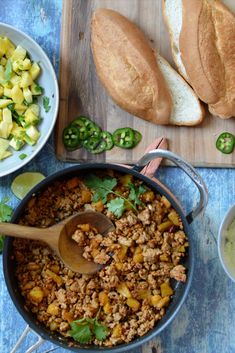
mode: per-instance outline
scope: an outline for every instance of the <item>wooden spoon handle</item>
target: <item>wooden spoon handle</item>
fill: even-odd
[[[28,239],[45,241],[47,242],[46,238],[47,236],[47,230],[38,228],[30,227],[16,224],[8,223],[0,223],[0,234],[2,234],[19,238],[23,238]]]

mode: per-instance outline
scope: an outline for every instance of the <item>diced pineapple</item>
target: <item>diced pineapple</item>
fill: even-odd
[[[92,208],[93,208],[98,212],[102,212],[104,208],[104,205],[102,201],[100,200],[96,202],[92,202]]]
[[[13,62],[13,71],[18,72],[20,69],[20,71],[29,70],[31,67],[31,63],[30,59],[26,58],[23,60],[21,59]]]
[[[14,51],[13,52],[11,56],[11,60],[14,61],[20,60],[24,60],[26,55],[26,50],[19,45],[18,45]]]
[[[7,61],[8,60],[4,57],[2,57],[0,61],[0,64],[4,66],[6,65]],[[1,50],[1,49],[0,48],[0,50]]]
[[[112,337],[117,338],[121,337],[122,332],[122,328],[120,323],[118,323],[113,329],[112,333]]]
[[[27,87],[25,88],[23,88],[23,94],[24,98],[27,103],[32,103],[33,99],[32,94],[29,88]]]
[[[33,80],[30,73],[27,71],[23,71],[22,73],[20,85],[21,88],[24,88],[29,86],[32,85],[33,81]]]
[[[161,201],[166,208],[169,209],[171,206],[171,204],[169,200],[164,196],[162,196],[161,199]]]
[[[43,290],[38,286],[37,286],[33,288],[32,288],[29,293],[28,295],[28,299],[32,302],[39,303],[43,300],[44,294]]]
[[[134,253],[133,257],[133,261],[136,263],[142,263],[144,260],[143,254],[141,253]]]
[[[157,226],[158,230],[162,232],[167,230],[174,224],[169,220],[167,221],[166,221],[162,223]]]
[[[52,303],[48,305],[47,309],[47,313],[51,315],[55,315],[54,316],[58,315],[59,311],[59,307],[56,305]]]
[[[32,78],[32,80],[34,80],[38,77],[40,73],[40,69],[39,65],[35,62],[34,61],[29,71]]]
[[[167,296],[165,297],[158,301],[159,302],[155,305],[158,309],[162,309],[163,307],[168,305],[170,301],[170,298]]]
[[[12,99],[0,99],[0,108],[3,108],[8,107],[6,106],[10,104],[13,103]]]
[[[13,86],[17,84],[20,84],[21,78],[22,77],[16,74],[13,74],[11,77],[10,82],[11,82]]]
[[[0,37],[0,57],[1,57],[6,54],[6,44],[4,40],[4,38]]]
[[[62,278],[52,271],[48,269],[45,272],[45,274],[49,276],[51,278],[52,278],[53,281],[56,282],[57,285],[60,286],[64,283],[63,282]]]
[[[28,108],[26,105],[22,104],[15,103],[15,104],[14,108],[16,112],[20,115],[22,115]]]
[[[4,96],[9,97],[7,98],[11,98],[11,89],[6,87],[4,87],[4,93],[3,91]]]
[[[4,108],[2,112],[2,121],[0,123],[0,137],[4,138],[8,138],[10,134],[13,127],[12,116],[11,112],[8,108]]]
[[[2,111],[4,110],[0,109],[0,120],[1,122],[3,120],[2,113],[3,115]]]
[[[15,49],[15,45],[6,37],[4,37],[3,40],[5,47],[5,51],[6,49],[5,54],[8,59],[9,58],[11,57]]]
[[[18,137],[13,136],[10,141],[9,145],[14,149],[17,151],[21,149],[24,145],[25,143],[22,139],[16,138]]]
[[[151,305],[155,307],[157,306],[159,302],[162,298],[160,295],[156,294],[156,295],[151,296],[150,301]]]
[[[101,306],[103,306],[109,302],[109,300],[108,296],[106,292],[102,291],[103,292],[100,292],[98,296],[99,300]]]
[[[169,220],[175,225],[178,226],[180,226],[180,220],[179,216],[175,210],[172,210],[168,215]]]
[[[90,203],[91,201],[92,195],[90,191],[85,189],[83,190],[81,190],[81,202],[86,203]]]
[[[127,283],[121,282],[117,287],[117,292],[127,298],[131,298],[132,296],[130,291],[126,284]]]
[[[24,96],[22,91],[20,87],[18,86],[20,85],[16,85],[12,88],[11,92],[11,96],[14,102],[20,104],[22,104],[24,100]]]
[[[105,304],[103,308],[104,313],[107,314],[111,313],[112,312],[112,308],[109,302]]]
[[[138,298],[143,300],[146,299],[150,298],[151,296],[151,291],[148,289],[139,289],[138,292]]]
[[[17,123],[13,122],[13,127],[11,133],[14,136],[19,139],[22,139],[25,133],[25,131],[23,127],[19,126],[18,125]]]
[[[117,262],[116,261],[115,266],[117,269],[117,270],[121,271],[123,268],[123,263],[119,262]]]
[[[133,309],[131,310],[137,311],[138,311],[138,310],[140,306],[140,302],[137,300],[133,298],[128,298],[127,301],[127,305],[131,308]]]
[[[2,86],[0,86],[0,96],[1,98],[4,92],[4,87]]]
[[[171,287],[168,283],[164,282],[164,283],[160,285],[161,295],[163,297],[174,295],[172,294],[174,293]]]
[[[9,141],[3,138],[0,138],[0,160],[4,158],[5,157],[3,157],[9,146]]]
[[[132,182],[133,178],[134,177],[130,174],[125,174],[119,177],[119,178],[121,185],[126,186],[127,186]]]
[[[40,95],[44,92],[43,91],[42,87],[37,84],[36,84],[34,81],[30,87],[30,89],[32,93],[32,95],[37,95],[35,96]],[[31,75],[32,77],[32,74]]]
[[[165,254],[161,254],[159,257],[160,261],[164,262],[168,262],[169,260],[169,256],[168,255],[164,253]]]
[[[152,202],[154,200],[155,196],[154,192],[151,190],[147,190],[147,191],[143,193],[142,197],[142,201],[145,202]]]
[[[128,250],[128,246],[125,245],[121,245],[121,248],[119,250],[117,255],[119,260],[121,261],[124,260],[124,259],[126,256]]]
[[[1,155],[0,156],[0,160],[2,160],[12,155],[12,152],[7,150],[8,151],[6,151]]]

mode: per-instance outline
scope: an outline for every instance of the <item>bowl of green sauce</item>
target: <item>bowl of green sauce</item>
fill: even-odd
[[[235,205],[233,205],[226,214],[222,222],[219,230],[218,243],[218,250],[219,256],[222,266],[224,270],[231,280],[235,282]]]

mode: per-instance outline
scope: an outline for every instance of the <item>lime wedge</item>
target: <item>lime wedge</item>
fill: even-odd
[[[36,185],[42,180],[46,177],[42,174],[38,172],[25,172],[15,177],[11,185],[11,189],[14,195],[21,200],[22,199],[23,199],[28,192]]]

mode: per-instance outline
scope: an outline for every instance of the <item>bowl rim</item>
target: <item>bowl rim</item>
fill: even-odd
[[[187,280],[184,284],[184,289],[179,301],[170,316],[164,316],[159,325],[151,329],[143,336],[136,338],[130,342],[110,347],[101,347],[92,345],[88,347],[84,346],[76,347],[68,347],[58,336],[57,338],[52,335],[44,328],[43,330],[38,325],[36,320],[27,312],[23,308],[16,298],[16,293],[11,284],[12,281],[8,275],[9,271],[7,253],[12,240],[9,236],[6,238],[3,251],[3,268],[4,276],[8,291],[13,302],[18,311],[31,328],[37,332],[43,339],[50,341],[56,345],[75,352],[84,353],[92,352],[97,353],[101,351],[109,353],[124,353],[128,350],[135,349],[141,346],[157,336],[169,325],[170,325],[177,315],[185,301],[188,295],[191,286],[195,262],[195,254],[193,250],[193,239],[190,227],[184,214],[183,221],[187,235],[191,244],[189,248],[188,258],[190,265],[187,274]],[[76,172],[80,172],[85,171],[88,167],[89,171],[99,169],[113,169],[129,173],[142,180],[157,190],[159,193],[168,197],[172,203],[173,207],[183,215],[184,212],[180,204],[175,201],[169,193],[160,185],[150,178],[145,176],[134,170],[121,165],[109,163],[88,163],[84,164],[78,164],[58,171],[50,175],[44,179],[31,190],[29,192],[20,203],[16,209],[12,217],[12,221],[14,222],[22,211],[22,209],[26,204],[33,194],[41,190],[52,182],[68,176]]]
[[[223,246],[223,242],[225,234],[225,231],[231,223],[235,218],[235,204],[233,204],[228,210],[225,214],[219,228],[218,235],[217,247],[219,256],[220,262],[225,272],[230,279],[234,282],[235,282],[235,275],[232,275],[232,274],[225,262],[224,259],[223,251],[222,250]]]
[[[40,53],[40,54],[43,58],[44,62],[46,62],[50,69],[55,85],[54,100],[55,108],[55,112],[51,120],[51,124],[49,128],[43,138],[41,145],[37,145],[39,146],[28,156],[29,157],[22,160],[19,159],[19,164],[2,172],[0,170],[0,177],[2,177],[10,174],[18,170],[24,166],[34,158],[41,150],[45,145],[49,138],[55,125],[58,114],[59,106],[59,89],[58,82],[54,67],[53,66],[49,58],[46,53],[42,48],[34,39],[24,32],[17,28],[11,25],[7,24],[3,22],[0,22],[0,26],[4,27],[21,35],[35,46]]]

